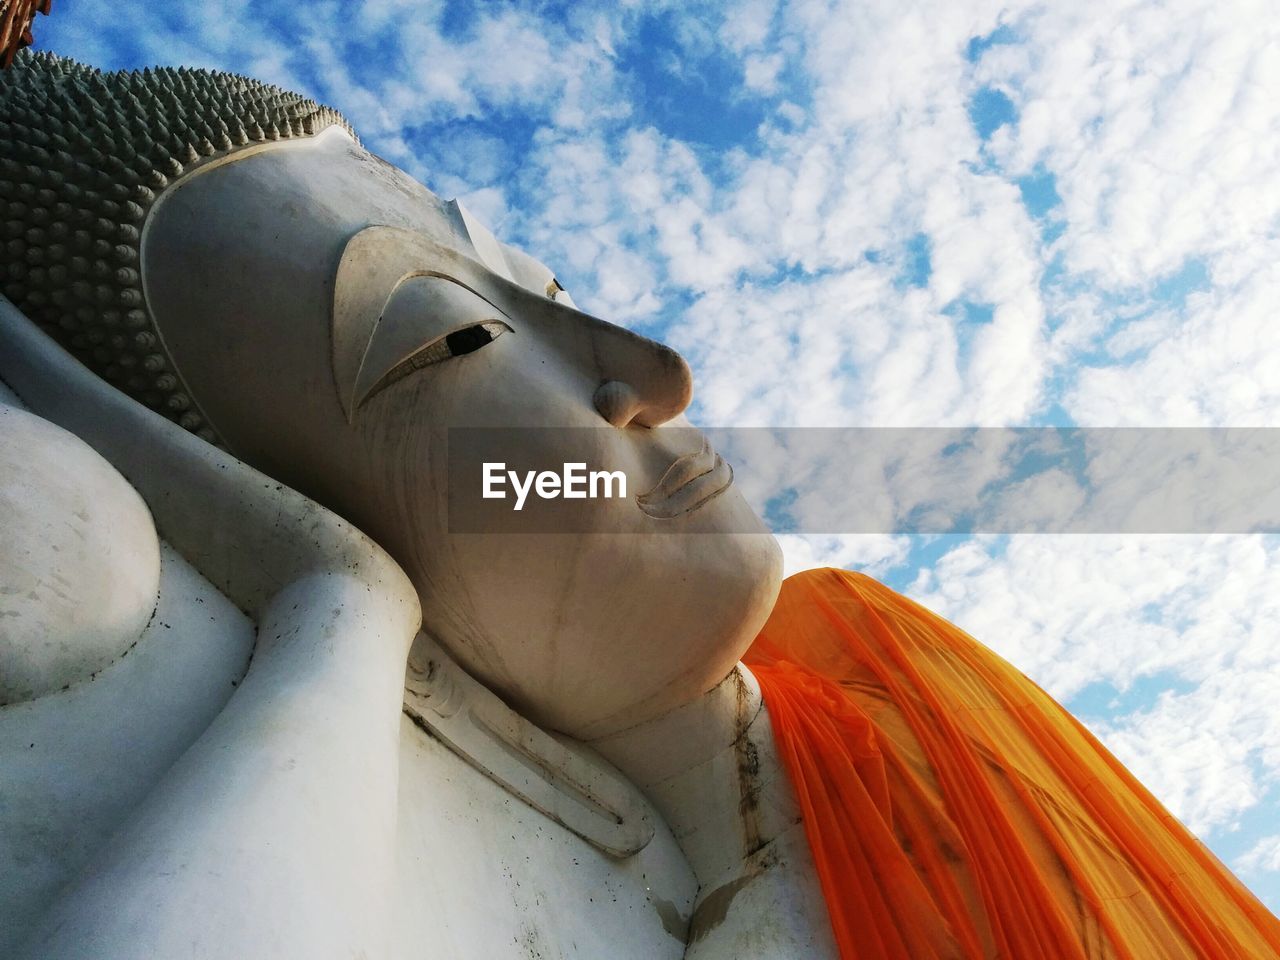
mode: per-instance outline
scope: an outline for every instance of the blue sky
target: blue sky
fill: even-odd
[[[496,233],[549,263],[582,308],[673,343],[691,360],[698,384],[692,419],[708,426],[1278,425],[1280,412],[1280,102],[1280,25],[1251,0],[851,3],[822,0],[668,3],[260,2],[123,6],[103,0],[69,0],[37,24],[37,45],[107,68],[178,64],[236,70],[298,90],[341,109],[371,147],[446,197],[461,197]],[[790,568],[829,563],[865,569],[952,617],[1070,705],[1275,910],[1280,904],[1280,547],[1274,537],[1028,536],[1009,537],[786,537]]]

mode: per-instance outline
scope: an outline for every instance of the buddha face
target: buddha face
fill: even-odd
[[[204,413],[232,452],[346,517],[390,552],[414,581],[423,605],[424,625],[468,670],[532,719],[583,739],[603,736],[660,714],[710,689],[729,671],[768,615],[779,585],[780,551],[682,414],[691,396],[690,370],[671,349],[576,310],[545,267],[495,240],[461,208],[444,202],[334,129],[316,138],[240,153],[170,188],[151,213],[143,239],[143,283],[166,346]],[[460,479],[449,471],[474,433],[457,428],[502,428],[505,460],[550,465],[578,463],[627,475],[628,495],[564,501],[574,518],[567,532],[526,533],[491,523],[480,533],[449,530]]]

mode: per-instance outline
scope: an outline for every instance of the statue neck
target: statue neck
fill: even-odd
[[[756,854],[799,821],[799,812],[786,772],[782,769],[757,682],[741,663],[719,685],[696,700],[659,717],[590,743],[646,794],[666,820],[704,890],[721,884],[749,870]]]

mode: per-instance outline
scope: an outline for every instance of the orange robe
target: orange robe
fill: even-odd
[[[872,958],[997,957],[1021,960],[1060,958],[1133,958],[1137,960],[1280,958],[1280,922],[1075,719],[1025,676],[950,623],[863,575],[827,568],[789,577],[768,623],[744,659],[760,683],[784,765],[796,789],[842,960]]]

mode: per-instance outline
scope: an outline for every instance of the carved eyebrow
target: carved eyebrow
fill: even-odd
[[[476,290],[489,289],[492,283],[508,283],[576,310],[576,305],[543,264],[513,247],[500,247],[506,272],[495,269],[418,231],[384,225],[371,225],[355,233],[344,246],[334,277],[332,324],[332,363],[334,379],[341,406],[349,423],[354,418],[360,387],[369,388],[366,360],[380,334],[384,313],[402,285],[418,278],[435,278],[484,303],[490,314],[485,320],[499,318],[505,315]],[[495,250],[500,246],[489,236]],[[429,341],[419,340],[416,349]]]
[[[344,246],[335,275],[332,320],[332,361],[335,384],[344,413],[350,423],[356,410],[358,386],[370,386],[361,376],[381,324],[384,314],[402,285],[413,279],[434,277],[483,303],[488,304],[462,281],[485,270],[483,266],[418,232],[398,227],[375,225],[360,230]],[[494,316],[502,316],[491,304],[487,306]],[[428,341],[420,339],[412,348],[422,347]],[[454,281],[449,274],[463,279]]]

